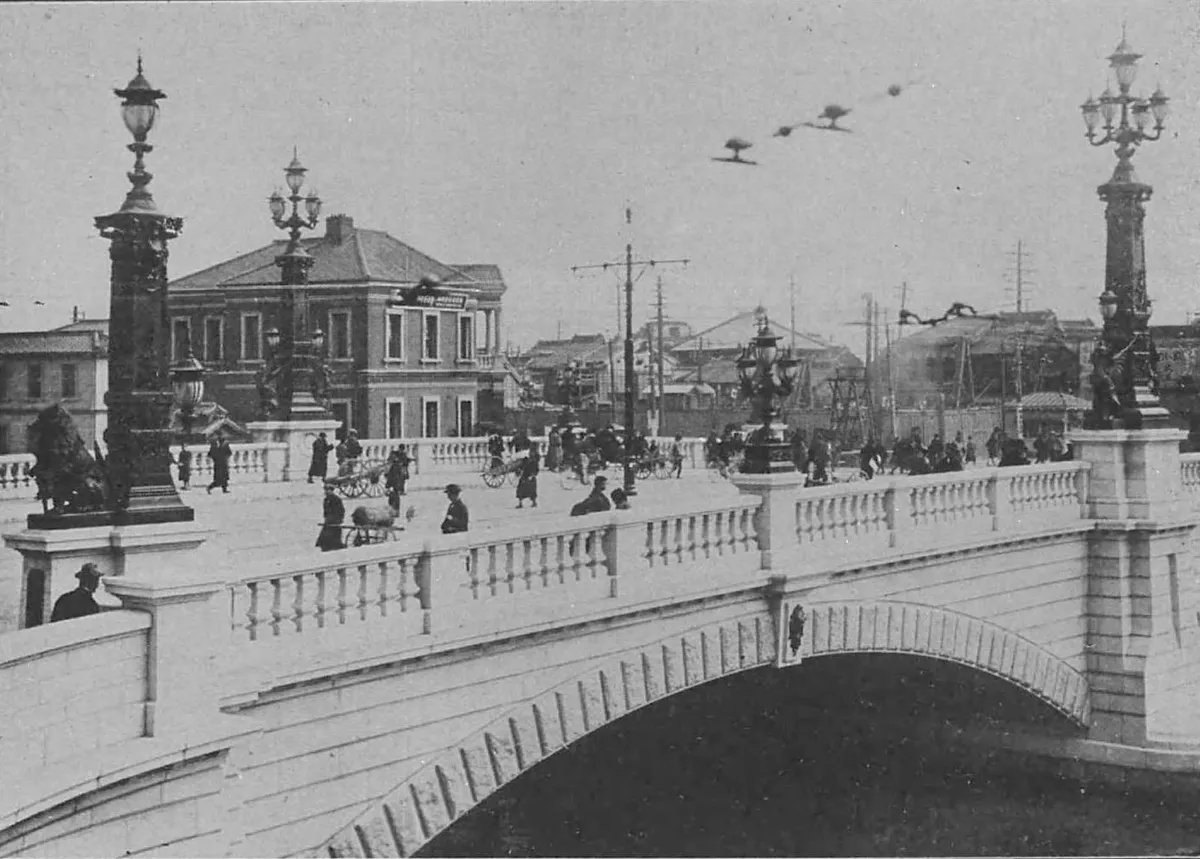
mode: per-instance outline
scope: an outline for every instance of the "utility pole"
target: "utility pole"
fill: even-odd
[[[632,237],[627,237],[624,265],[625,271],[625,320],[626,334],[624,347],[625,367],[625,427],[624,490],[628,496],[637,495],[633,457],[633,444],[635,413],[634,404],[635,388],[632,301],[634,280],[633,273],[635,264],[640,268],[639,279],[646,269],[661,265],[688,264],[688,259],[657,260],[653,259],[634,261]],[[595,269],[606,270],[618,268],[621,263],[607,262],[605,263],[571,267],[573,273]],[[632,210],[627,206],[625,213],[627,227],[632,224]]]
[[[610,381],[610,422],[616,424],[616,370],[613,352],[613,344],[614,338],[607,338],[608,358]]]
[[[794,275],[789,275],[790,291],[790,309],[791,347],[794,353],[796,345],[796,311],[795,288],[795,280]]]
[[[657,278],[657,347],[658,351],[657,370],[658,401],[657,405],[658,421],[658,435],[663,436],[667,435],[665,428],[664,357],[664,302],[662,277],[660,274]]]
[[[1024,371],[1023,366],[1023,345],[1025,321],[1019,317],[1015,322],[1019,327],[1017,335],[1016,350],[1016,405],[1015,409],[1017,438],[1023,438],[1023,417],[1022,408]],[[1023,247],[1023,241],[1018,239],[1015,255],[1015,304],[1017,315],[1024,314],[1027,305],[1026,292],[1028,285],[1027,279],[1028,269],[1025,264],[1026,253]]]
[[[893,354],[891,334],[891,325],[885,321],[884,331],[887,344],[887,368],[890,420],[892,441],[896,442],[898,435],[898,419],[893,367]]]

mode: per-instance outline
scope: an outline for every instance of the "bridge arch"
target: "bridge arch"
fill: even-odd
[[[1016,683],[1077,723],[1086,724],[1089,708],[1086,679],[1062,660],[1032,642],[988,622],[932,606],[894,602],[825,602],[803,607],[784,600],[777,606],[678,634],[616,655],[530,700],[523,701],[469,737],[454,743],[320,846],[320,856],[409,856],[504,784],[576,740],[645,705],[706,682],[767,665],[789,666],[810,658],[845,653],[906,653],[961,663]],[[798,647],[792,652],[787,637],[796,631]],[[804,618],[797,628],[796,611]]]

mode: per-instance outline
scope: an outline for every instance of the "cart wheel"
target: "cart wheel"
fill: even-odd
[[[670,471],[668,465],[664,462],[658,462],[654,464],[654,477],[657,479],[664,480],[670,478]]]
[[[575,490],[586,484],[586,482],[581,482],[574,470],[568,468],[559,472],[559,481],[563,489],[568,490]]]
[[[653,469],[651,465],[639,463],[635,472],[636,478],[640,481],[648,479],[651,477]]]
[[[363,496],[365,489],[365,483],[358,481],[354,481],[347,484],[345,488],[345,494],[347,498],[357,498]]]
[[[503,472],[498,473],[491,468],[482,472],[482,478],[486,486],[490,488],[498,488],[504,484],[506,476]]]
[[[364,493],[366,497],[382,497],[386,492],[386,487],[382,481],[377,480],[368,482],[365,486],[365,491]]]

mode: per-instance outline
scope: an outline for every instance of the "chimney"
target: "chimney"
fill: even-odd
[[[342,214],[337,214],[327,217],[325,238],[337,246],[342,244],[354,233],[354,226],[352,217]]]

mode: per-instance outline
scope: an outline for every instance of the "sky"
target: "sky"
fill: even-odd
[[[1013,309],[1016,243],[1025,250],[1025,306],[1096,319],[1104,265],[1104,209],[1095,192],[1116,164],[1112,147],[1089,147],[1078,105],[1107,86],[1108,61],[1126,23],[1130,45],[1144,55],[1135,92],[1161,87],[1173,100],[1166,133],[1135,156],[1139,178],[1155,187],[1146,218],[1148,271],[1155,323],[1181,323],[1200,306],[1200,50],[1200,6],[1183,0],[859,0],[779,3],[744,1],[582,2],[0,4],[0,188],[0,300],[0,330],[37,329],[68,322],[74,305],[91,317],[107,316],[109,260],[92,218],[120,208],[132,159],[113,89],[130,81],[140,51],[148,80],[167,94],[146,161],[159,209],[184,218],[184,231],[170,246],[169,277],[180,277],[280,238],[265,204],[296,147],[327,214],[348,213],[360,227],[382,230],[446,263],[497,263],[507,283],[503,337],[514,349],[557,334],[617,332],[618,271],[572,273],[573,266],[623,261],[628,240],[637,259],[689,259],[689,265],[648,268],[635,285],[635,325],[649,316],[661,274],[667,315],[703,328],[760,304],[786,324],[794,280],[797,326],[862,350],[863,295],[870,293],[897,319],[902,282],[912,311],[937,315],[957,299],[983,310]],[[845,135],[801,128],[785,139],[770,136],[777,126],[814,119],[828,101],[850,106]],[[711,161],[735,134],[751,142],[752,168]]]

